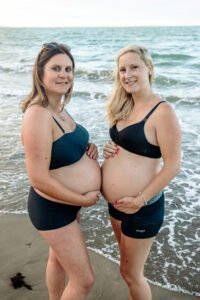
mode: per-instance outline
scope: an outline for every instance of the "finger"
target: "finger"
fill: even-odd
[[[115,146],[117,146],[117,144],[111,140],[107,142],[109,143],[108,144]]]
[[[116,149],[117,147],[118,149],[118,145],[112,141],[111,141],[107,144],[109,148],[111,147]]]
[[[97,151],[95,151],[92,153],[92,157],[91,158],[95,160],[98,158],[98,154]]]
[[[104,147],[104,151],[105,151],[109,153],[116,153],[117,152],[117,148],[115,147],[106,147],[105,149]]]
[[[96,150],[91,150],[87,152],[87,153],[90,158],[94,158],[92,157],[96,154]]]
[[[115,201],[114,205],[123,205],[124,204],[124,200],[123,199],[119,199]]]
[[[98,159],[98,153],[94,155],[93,159],[96,160]]]
[[[119,205],[114,205],[114,209],[115,208],[118,210],[123,210],[128,209],[126,207]]]

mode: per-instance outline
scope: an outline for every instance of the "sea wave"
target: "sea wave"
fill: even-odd
[[[16,64],[18,65],[6,66],[0,66],[0,72],[3,73],[10,73],[21,74],[26,73],[24,74],[32,72],[33,66],[32,64],[28,65],[24,65]]]
[[[194,81],[191,77],[190,79],[186,79],[186,78],[181,75],[183,74],[175,73],[177,74],[171,73],[166,74],[168,75],[161,75],[155,76],[154,83],[162,88],[163,87],[183,86],[184,88],[193,87],[196,85],[196,81]]]
[[[74,91],[73,93],[73,97],[82,98],[88,98],[102,100],[107,100],[108,96],[104,93],[99,92],[95,92],[81,91]]]
[[[96,81],[97,80],[107,80],[112,81],[113,79],[113,70],[90,70],[90,71],[82,69],[77,69],[75,72],[75,76],[78,78],[83,78],[92,80]]]
[[[152,56],[153,60],[161,59],[161,60],[165,59],[169,61],[173,60],[174,62],[174,60],[184,62],[187,60],[193,59],[195,57],[193,56],[188,54],[172,53],[163,54],[161,53],[153,53]]]

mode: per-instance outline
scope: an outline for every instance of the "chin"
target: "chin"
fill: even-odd
[[[129,89],[125,89],[128,94],[134,94],[138,92],[138,90],[136,89],[131,88]]]

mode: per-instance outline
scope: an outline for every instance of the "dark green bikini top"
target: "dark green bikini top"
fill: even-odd
[[[89,133],[88,132],[84,127],[79,124],[76,123],[76,126],[73,132],[65,132],[65,131],[55,118],[53,117],[54,120],[59,127],[62,131],[63,135],[52,143],[52,147],[51,158],[50,166],[49,168],[50,170],[59,168],[70,165],[78,161],[79,161],[86,151],[88,146],[89,137]]]

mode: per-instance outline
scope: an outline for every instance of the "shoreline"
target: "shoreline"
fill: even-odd
[[[14,299],[19,300],[48,300],[48,295],[45,283],[45,271],[48,252],[48,247],[44,240],[42,239],[35,228],[31,224],[27,215],[6,214],[0,216],[1,248],[0,254],[1,268],[0,274],[1,272],[0,290],[1,300],[10,300]],[[128,300],[128,291],[126,286],[120,275],[118,264],[108,259],[94,251],[89,249],[89,253],[96,279],[95,284],[90,293],[88,299],[91,300],[113,300]],[[150,284],[153,296],[153,300],[195,300],[200,299],[200,297],[173,291],[151,284]],[[10,281],[10,277],[14,276],[20,271],[24,277],[25,275],[25,281],[32,286],[32,290],[29,290],[24,287],[15,290],[11,285]]]

